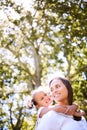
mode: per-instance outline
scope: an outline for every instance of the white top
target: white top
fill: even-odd
[[[61,130],[87,130],[87,123],[84,117],[81,117],[83,118],[79,121],[77,121],[67,115],[67,117],[65,118],[67,118],[63,124],[63,127],[62,125]]]
[[[41,107],[38,109],[37,118],[35,130],[37,130],[37,128],[40,123],[40,120],[43,119],[39,117],[41,110],[45,107]]]
[[[81,121],[78,121],[74,120],[72,116],[67,115],[60,113],[58,113],[54,111],[50,111],[45,114],[44,114],[42,118],[39,118],[39,115],[43,107],[41,107],[38,111],[38,116],[35,130],[87,130],[87,123],[85,119],[83,117]]]

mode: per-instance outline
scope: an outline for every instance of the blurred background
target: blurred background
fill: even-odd
[[[36,119],[36,109],[31,109],[33,110],[27,108],[27,101],[30,95],[31,91],[41,86],[47,87],[51,79],[56,76],[60,76],[68,78],[72,85],[74,93],[74,101],[78,103],[80,109],[84,110],[87,113],[87,0],[30,0],[24,1],[26,0],[0,0],[0,130],[34,130]],[[87,119],[87,114],[86,118]]]

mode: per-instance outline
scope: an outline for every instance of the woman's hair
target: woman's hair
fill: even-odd
[[[68,94],[68,101],[69,105],[72,105],[73,101],[73,92],[70,82],[66,79],[60,77],[52,79],[49,83],[49,88],[53,80],[57,79],[62,81],[62,82],[65,86],[67,88]]]
[[[53,80],[57,79],[62,81],[63,85],[64,84],[68,91],[68,101],[69,105],[72,105],[73,101],[73,90],[70,83],[67,79],[59,77],[52,79],[49,83],[49,88]],[[77,121],[81,120],[81,117],[73,116],[74,120],[78,120]]]

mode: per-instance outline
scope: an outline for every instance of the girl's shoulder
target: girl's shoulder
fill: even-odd
[[[44,107],[40,107],[38,110],[37,116],[39,117],[39,116],[41,112]]]

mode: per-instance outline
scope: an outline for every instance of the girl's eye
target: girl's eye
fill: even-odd
[[[44,94],[42,98],[41,99],[42,101],[45,97],[46,96],[48,95],[46,94]]]
[[[43,100],[45,98],[43,97],[40,99]]]

